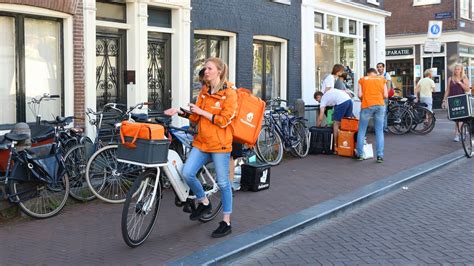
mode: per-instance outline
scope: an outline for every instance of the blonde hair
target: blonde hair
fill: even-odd
[[[219,79],[220,77],[220,81],[217,86],[219,89],[223,87],[225,82],[227,82],[227,76],[228,68],[226,64],[220,59],[215,57],[211,57],[207,59],[206,58],[205,64],[209,63],[207,62],[212,62],[217,68],[220,72]]]
[[[461,70],[461,77],[459,78],[463,79],[467,77],[464,71],[464,67],[463,64],[459,63],[456,63],[453,68],[452,77],[453,79],[455,76],[455,69],[459,67]]]
[[[426,77],[432,74],[433,73],[432,69],[426,69],[424,72],[424,77]]]

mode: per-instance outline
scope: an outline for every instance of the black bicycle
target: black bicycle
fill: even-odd
[[[284,150],[289,151],[295,156],[301,158],[306,157],[309,151],[310,134],[303,117],[297,117],[291,114],[291,109],[289,108],[280,106],[281,102],[286,102],[288,101],[278,98],[268,101],[268,105],[270,108],[264,116],[264,123],[260,132],[256,145],[256,153],[259,159],[271,165],[276,165],[280,163],[282,159]]]
[[[21,210],[26,214],[35,218],[48,218],[57,214],[65,205],[68,197],[69,189],[69,181],[61,157],[60,144],[53,143],[31,148],[25,148],[21,146],[17,146],[18,143],[24,142],[29,138],[29,134],[20,134],[8,133],[0,138],[0,150],[9,150],[9,154],[6,169],[0,181],[4,183],[6,191],[4,198],[19,205]]]

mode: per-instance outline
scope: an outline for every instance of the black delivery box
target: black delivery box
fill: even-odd
[[[241,185],[244,190],[259,191],[264,189],[268,189],[270,185],[270,171],[271,167],[269,164],[259,163],[248,163],[241,166]]]
[[[134,162],[141,164],[148,164],[153,165],[167,162],[169,143],[170,143],[168,139],[158,140],[154,140],[136,139],[136,147],[130,148],[122,144],[118,144],[117,157],[119,159]],[[125,137],[126,142],[132,142],[132,137]]]
[[[447,98],[448,104],[448,119],[451,120],[455,120],[467,118],[472,117],[474,117],[473,104],[474,106],[474,99],[471,95],[465,94],[460,94],[462,95],[451,96]]]

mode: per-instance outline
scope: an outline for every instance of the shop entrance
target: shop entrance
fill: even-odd
[[[401,90],[401,95],[398,96],[403,96],[412,95],[414,92],[414,84],[413,79],[414,81],[413,70],[414,66],[413,65],[413,59],[407,59],[403,60],[393,60],[387,61],[386,69],[391,75],[393,87],[397,88]]]
[[[436,68],[436,73],[433,73],[433,80],[435,81],[436,87],[436,91],[433,95],[433,108],[439,109],[441,106],[444,95],[445,89],[445,80],[446,76],[445,69],[445,58],[443,57],[434,57],[433,60],[433,68]],[[431,66],[431,57],[428,57],[423,59],[423,71],[430,68]]]

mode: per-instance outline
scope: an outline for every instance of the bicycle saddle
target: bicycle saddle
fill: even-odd
[[[63,117],[57,116],[54,121],[44,121],[48,124],[53,125],[66,125],[71,123],[72,121],[73,123],[74,116]]]
[[[406,97],[408,101],[409,102],[413,102],[416,98],[414,95],[410,95]]]
[[[27,134],[22,134],[8,133],[4,135],[5,139],[12,141],[23,141],[28,139],[31,137]]]
[[[147,121],[148,117],[148,115],[144,113],[132,113],[131,116],[132,119],[138,122],[142,122]]]
[[[274,112],[279,113],[283,113],[287,112],[287,109],[284,107],[276,107],[274,110]]]

